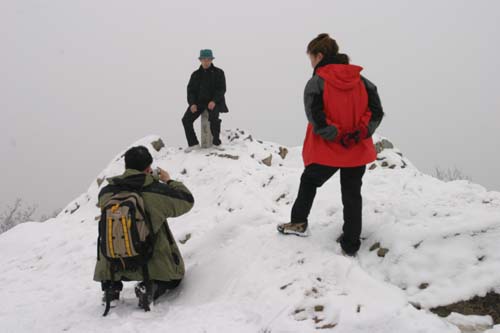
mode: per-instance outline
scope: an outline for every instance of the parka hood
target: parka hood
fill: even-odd
[[[349,90],[353,88],[358,85],[361,79],[361,75],[360,74],[363,69],[362,67],[356,65],[334,64],[329,64],[324,66],[317,68],[316,73],[319,76],[324,80],[335,87],[342,90]]]

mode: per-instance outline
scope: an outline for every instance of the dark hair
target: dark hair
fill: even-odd
[[[321,33],[308,44],[306,53],[316,55],[320,53],[323,54],[324,59],[333,59],[335,63],[345,64],[349,64],[349,56],[345,54],[339,52],[339,47],[335,39],[331,38],[327,33]]]
[[[144,171],[153,163],[153,159],[147,148],[143,146],[137,146],[133,147],[126,151],[125,156],[125,169],[132,169],[140,171]]]

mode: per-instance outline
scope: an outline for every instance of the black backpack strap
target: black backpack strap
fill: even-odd
[[[98,236],[97,241],[97,259],[99,262],[100,258],[100,236]]]

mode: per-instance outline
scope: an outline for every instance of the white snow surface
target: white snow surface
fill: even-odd
[[[224,131],[224,151],[209,149],[186,153],[180,148],[166,147],[157,152],[149,144],[159,136],[150,136],[133,144],[147,146],[154,156],[155,164],[169,171],[172,177],[185,183],[195,196],[195,206],[188,214],[168,221],[177,240],[191,238],[184,244],[179,243],[187,268],[186,277],[179,288],[162,297],[148,314],[138,309],[132,282],[126,283],[118,307],[112,309],[108,317],[102,317],[100,285],[92,280],[96,256],[97,219],[100,213],[96,205],[99,186],[95,180],[86,192],[69,204],[58,217],[47,222],[21,224],[0,236],[0,297],[0,332],[276,332],[313,332],[324,326],[321,331],[386,333],[395,332],[460,332],[456,325],[429,312],[429,308],[500,290],[500,194],[466,181],[444,182],[419,172],[396,148],[382,151],[374,169],[366,172],[363,188],[363,242],[357,258],[344,257],[336,241],[343,223],[339,179],[337,174],[319,190],[310,218],[311,237],[280,236],[276,231],[276,223],[288,221],[303,169],[300,147],[290,148],[285,160],[278,154],[280,145],[256,140],[244,130]],[[122,151],[97,178],[120,175],[124,170]],[[369,250],[376,243],[389,250],[384,257],[377,256],[378,250]],[[268,166],[260,161],[272,154],[272,165]],[[489,326],[490,332],[498,332],[498,327]],[[225,154],[239,157],[235,159],[220,156]],[[422,306],[418,311],[412,304]]]

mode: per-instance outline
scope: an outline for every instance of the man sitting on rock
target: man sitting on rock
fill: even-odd
[[[213,138],[213,144],[217,147],[221,146],[220,133],[221,121],[219,118],[219,113],[227,113],[228,109],[225,100],[226,85],[225,76],[223,70],[218,68],[213,65],[213,54],[211,49],[200,50],[199,59],[201,63],[200,68],[192,73],[187,89],[187,98],[189,106],[182,119],[188,144],[187,153],[199,147],[199,142],[193,127],[194,122],[204,111],[208,112],[208,116],[210,123],[210,128]]]

